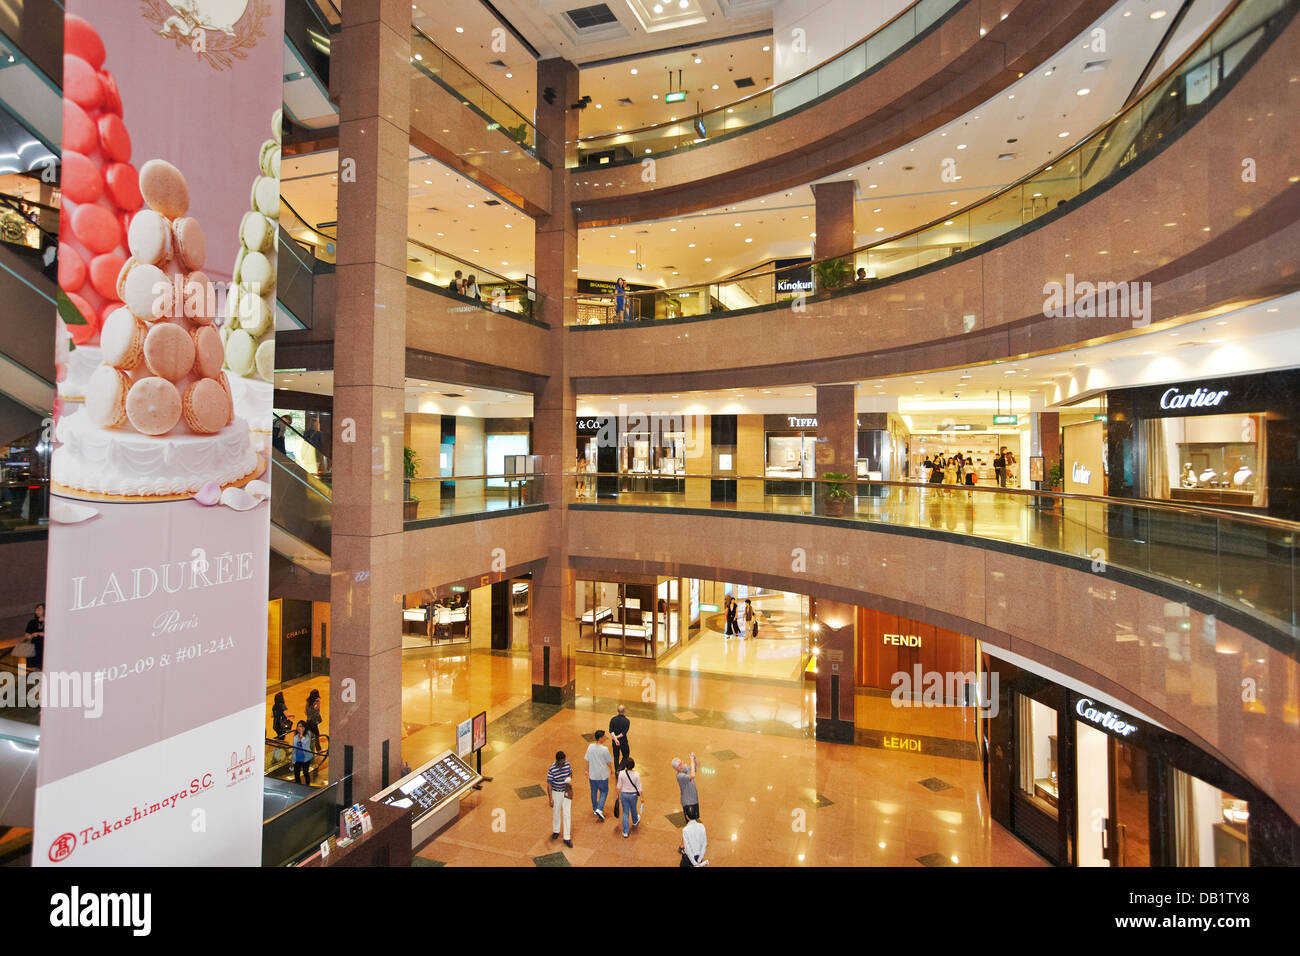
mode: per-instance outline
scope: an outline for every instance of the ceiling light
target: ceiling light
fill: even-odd
[[[711,89],[715,91],[718,90],[719,88],[718,84],[713,84]]]
[[[660,4],[655,4],[652,9],[655,14],[661,14],[663,11],[663,6]]]
[[[699,57],[695,57],[694,59],[694,63],[697,64],[701,64],[703,60]]]
[[[949,226],[953,225],[953,220],[949,220],[944,223],[945,226]]]
[[[880,213],[882,210],[881,206],[873,209],[873,213]]]
[[[1068,131],[1063,131],[1058,134],[1058,138],[1065,138],[1070,135]]]
[[[634,67],[630,70],[631,75],[638,75],[638,69]]]
[[[506,78],[513,78],[513,74],[510,72],[505,73]]]
[[[878,233],[884,231],[884,227],[876,227],[874,231]]]
[[[967,148],[966,144],[960,144],[955,147],[959,150],[963,150]]]
[[[740,227],[741,225],[741,223],[740,222],[737,222],[733,223],[734,228],[735,227]]]
[[[472,209],[476,207],[475,206],[472,202],[466,205],[468,205],[468,208]]]
[[[1082,88],[1076,91],[1076,95],[1081,96],[1087,96],[1090,92],[1090,88]]]
[[[464,33],[464,29],[463,28],[459,26],[455,28],[455,32],[459,34],[463,34]]]
[[[596,109],[601,109],[602,107],[603,109],[602,104],[598,103],[594,105]]]
[[[1167,10],[1157,10],[1149,14],[1149,19],[1154,20],[1158,20],[1162,18],[1167,15]]]
[[[688,248],[694,248],[696,244],[692,242],[688,244]]]
[[[958,200],[954,200],[949,203],[950,206],[954,206],[958,205]]]
[[[877,184],[871,183],[873,184],[869,184],[868,188],[870,189],[874,189],[879,188]]]
[[[679,0],[679,8],[683,9],[687,9],[689,6],[689,0]]]
[[[704,262],[711,262],[713,258],[709,257],[704,258]]]
[[[752,243],[752,238],[748,238],[748,236],[745,240],[746,243]]]
[[[1044,72],[1044,77],[1050,77],[1053,73],[1055,68],[1050,68]]]
[[[426,184],[432,184],[432,181],[427,179],[423,181]]]

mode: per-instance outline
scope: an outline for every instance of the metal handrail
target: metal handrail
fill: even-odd
[[[538,472],[521,475],[498,474],[486,475],[461,475],[440,477],[436,476],[423,476],[405,480],[414,481],[432,481],[451,482],[463,480],[478,480],[497,479],[519,481],[548,477],[555,473]]]
[[[1187,507],[1147,498],[1124,498],[996,486],[933,483],[920,479],[905,481],[867,478],[851,475],[845,479],[805,478],[703,473],[667,476],[678,478],[715,480],[774,481],[845,486],[850,485],[888,486],[915,489],[939,489],[996,494],[1017,495],[1028,498],[1048,498],[1064,501],[1090,502],[1111,506],[1140,507],[1201,518],[1226,518],[1245,524],[1293,533],[1300,534],[1300,521],[1246,514],[1225,509]],[[572,472],[567,477],[600,478],[644,477],[633,473],[586,472]]]
[[[671,296],[740,280],[762,279],[797,270],[813,270],[820,263],[836,260],[848,260],[860,254],[882,247],[900,243],[993,203],[1023,187],[1035,178],[1068,160],[1096,138],[1117,125],[1120,121],[1145,105],[1151,93],[1175,75],[1191,57],[1202,52],[1212,42],[1219,27],[1242,6],[1255,0],[1235,0],[1187,50],[1148,87],[1147,93],[1116,113],[1081,139],[1067,151],[1043,164],[1006,187],[969,205],[948,213],[910,230],[841,253],[810,260],[799,265],[762,272],[741,271],[728,277],[663,289],[654,289],[634,294]],[[1280,9],[1263,18],[1243,33],[1243,38],[1290,7],[1294,13],[1295,0],[1287,0]],[[856,283],[851,279],[833,291],[853,288]],[[1221,55],[1223,51],[1210,53],[1210,58]],[[972,243],[971,248],[982,243]],[[721,314],[734,310],[722,310]]]
[[[783,87],[796,83],[817,72],[834,61],[844,58],[873,37],[891,27],[898,21],[914,11],[923,0],[915,0],[881,26],[802,73],[779,83],[771,84],[763,89],[722,105],[689,115],[703,117],[736,107],[759,97],[770,94]],[[633,136],[637,134],[680,124],[682,119],[652,124],[628,131],[608,132],[581,136],[573,142],[581,145],[590,141],[614,137]],[[918,35],[914,34],[910,42],[915,40]]]

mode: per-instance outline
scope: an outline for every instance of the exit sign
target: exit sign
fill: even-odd
[[[669,103],[683,101],[686,95],[684,91],[679,91],[677,92],[671,92],[666,94],[665,98],[665,102]]]
[[[699,606],[702,611],[709,612],[718,612],[719,606],[715,604],[700,604]]]
[[[1013,425],[1018,424],[1018,415],[995,415],[992,422],[996,425],[1004,425],[1008,424]]]
[[[1107,422],[1107,415],[1103,414],[1096,414],[1093,416],[1093,420],[1096,421]]]
[[[455,593],[461,593],[467,590],[465,586],[458,585],[454,585],[449,589]]]

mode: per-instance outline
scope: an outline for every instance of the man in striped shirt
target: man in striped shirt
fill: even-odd
[[[572,779],[571,766],[562,750],[556,752],[555,763],[551,765],[548,771],[546,781],[548,800],[553,811],[553,825],[552,840],[559,839],[562,825],[564,844],[572,849],[571,832]]]

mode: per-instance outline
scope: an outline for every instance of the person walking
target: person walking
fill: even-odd
[[[682,831],[682,839],[678,849],[681,856],[680,867],[703,867],[708,865],[707,854],[707,834],[704,826],[699,820],[698,807],[686,808],[687,823]]]
[[[932,484],[941,484],[943,479],[943,463],[942,456],[937,456],[929,465],[929,482]]]
[[[589,745],[585,755],[587,768],[585,772],[589,782],[593,813],[601,821],[605,820],[604,807],[609,793],[610,771],[614,758],[603,742],[605,731],[597,730],[594,735],[596,740]]]
[[[733,634],[738,635],[737,626],[737,617],[738,611],[736,603],[733,599],[728,596],[725,619],[725,635],[724,639],[729,639]]]
[[[995,476],[996,481],[999,487],[1005,488],[1007,480],[1006,469],[1006,458],[1007,450],[1006,446],[1002,446],[993,461]]]
[[[953,456],[946,461],[943,474],[943,483],[946,485],[953,485],[957,483],[957,456]]]
[[[736,609],[735,618],[735,634],[739,639],[744,640],[748,633],[748,615],[746,605],[742,604],[737,600],[735,605]]]
[[[630,748],[628,740],[628,732],[630,728],[630,720],[626,717],[625,705],[619,704],[617,710],[617,714],[611,718],[608,727],[611,739],[615,771],[617,772],[630,757]]]
[[[617,789],[622,808],[621,820],[622,834],[625,839],[629,837],[629,829],[638,825],[641,815],[644,811],[644,797],[639,773],[635,771],[635,760],[629,757],[624,763],[623,768],[617,775]]]
[[[757,638],[759,629],[758,619],[753,607],[751,599],[746,599],[747,618],[749,622],[750,638]]]
[[[294,782],[310,786],[309,770],[312,753],[312,737],[305,721],[299,720],[296,725],[292,744],[293,750],[293,764]]]
[[[448,286],[448,291],[458,295],[463,294],[463,289],[464,285],[463,274],[461,270],[456,270],[453,279]]]
[[[678,757],[674,757],[671,762],[679,788],[683,812],[689,815],[693,809],[698,817],[699,803],[698,791],[695,781],[698,769],[698,764],[695,753],[691,751],[688,762]]]
[[[551,840],[558,839],[563,831],[563,843],[572,849],[573,845],[571,838],[572,776],[571,767],[563,750],[556,752],[555,761],[548,770],[547,779],[548,801],[553,811]]]

